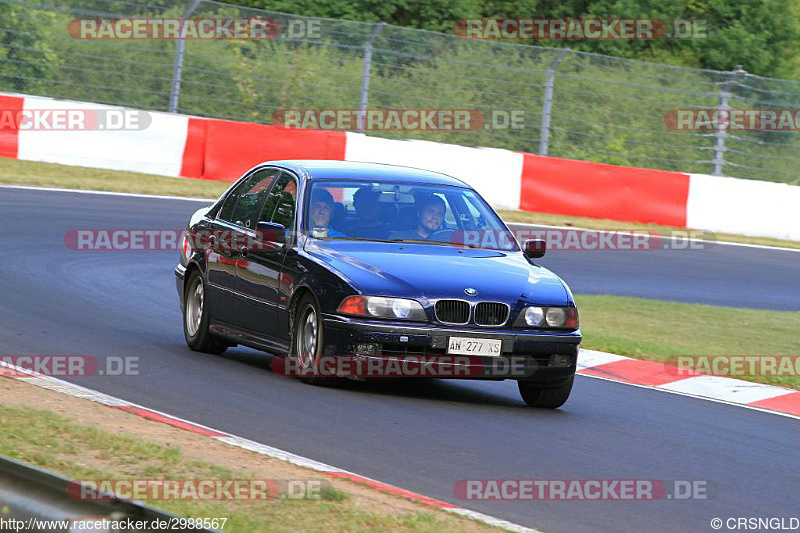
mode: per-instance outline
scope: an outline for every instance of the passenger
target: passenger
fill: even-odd
[[[385,239],[389,232],[389,226],[380,219],[380,210],[379,199],[382,192],[373,189],[369,186],[365,186],[358,189],[355,193],[353,199],[353,203],[359,222],[348,229],[348,234],[350,237],[366,239]]]
[[[324,189],[315,189],[312,194],[311,201],[310,217],[311,221],[311,236],[318,238],[322,238],[326,237],[333,238],[339,238],[346,237],[345,234],[337,230],[330,228],[330,224],[334,208],[334,200],[329,191]]]
[[[416,209],[418,225],[416,229],[397,231],[388,236],[392,239],[427,239],[436,232],[442,229],[446,208],[444,200],[440,197],[433,194],[426,194],[416,199]]]

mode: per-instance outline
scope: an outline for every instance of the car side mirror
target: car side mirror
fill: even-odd
[[[544,256],[547,248],[547,244],[545,240],[541,239],[531,239],[525,241],[523,247],[523,252],[526,257],[530,259],[540,258]]]
[[[273,222],[257,222],[258,241],[266,243],[276,243],[282,245],[286,242],[286,229],[284,225]]]

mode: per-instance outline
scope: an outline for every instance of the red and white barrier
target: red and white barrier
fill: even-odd
[[[182,163],[182,155],[186,142],[188,117],[174,114],[150,112],[152,121],[145,130],[21,129],[16,136],[8,139],[9,143],[16,141],[16,159],[46,162],[77,166],[131,171],[179,177]],[[120,107],[37,97],[25,96],[21,97],[4,97],[3,108],[34,112],[65,110],[86,110],[91,111],[124,110]],[[14,151],[10,145],[4,151]]]
[[[686,205],[689,189],[689,176],[682,173],[620,166],[526,154],[522,178],[522,194],[520,200],[520,209],[529,211],[685,227],[686,223]]]
[[[348,132],[344,160],[349,161],[365,161],[410,166],[444,173],[462,180],[474,188],[490,203],[496,208],[511,209],[519,209],[523,153],[491,148],[473,148],[419,140],[393,140],[367,136],[363,134]]]
[[[0,157],[12,158],[16,159],[18,156],[18,141],[19,133],[17,129],[13,127],[9,127],[4,121],[0,127]],[[23,108],[24,98],[16,96],[0,94],[0,112],[7,116],[20,112]]]
[[[190,118],[189,123],[190,132],[184,153],[184,165],[179,175],[186,177],[232,181],[257,164],[269,160],[296,159],[321,159],[344,160],[346,137],[344,132],[300,129],[214,119]]]
[[[286,159],[324,159],[398,164],[442,172],[459,178],[478,190],[496,208],[609,219],[794,240],[800,239],[800,186],[603,164],[550,157],[493,148],[476,148],[417,140],[391,140],[349,132],[300,129],[151,112],[152,122],[146,129],[125,131],[56,131],[16,130],[0,125],[0,156],[25,160],[150,173],[169,176],[232,181],[249,168],[263,161]],[[0,94],[0,111],[56,109],[123,109],[118,107],[29,96]]]
[[[716,232],[768,237],[800,241],[800,187],[786,184],[753,180],[691,174],[687,208],[687,227],[709,230]]]

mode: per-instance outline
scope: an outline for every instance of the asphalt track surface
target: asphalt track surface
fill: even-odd
[[[717,242],[695,242],[690,250],[685,240],[654,239],[654,250],[551,250],[539,261],[565,279],[574,293],[595,294],[607,294],[713,305],[789,311],[800,311],[800,251],[731,245]],[[509,224],[514,229],[530,229],[524,225]]]
[[[339,388],[319,388],[271,373],[268,355],[235,347],[222,357],[197,354],[185,348],[173,276],[177,252],[92,252],[67,250],[63,238],[69,229],[110,228],[162,229],[180,227],[197,202],[0,189],[0,216],[4,256],[0,273],[0,344],[3,354],[80,354],[96,356],[139,356],[142,368],[139,376],[91,376],[67,380],[146,406],[520,524],[552,531],[712,531],[711,518],[750,517],[798,517],[800,506],[800,423],[796,419],[579,376],[570,401],[558,411],[533,410],[523,406],[513,382],[477,382],[428,380],[346,384]],[[762,283],[760,302],[784,302],[775,308],[794,308],[785,294],[798,289],[764,271],[768,266],[788,278],[797,263],[797,253],[720,247],[712,252],[725,255],[716,259],[642,259],[641,271],[630,265],[638,255],[630,252],[618,261],[604,262],[604,253],[589,257],[575,270],[555,254],[549,263],[580,292],[610,292],[627,280],[634,288],[617,292],[642,296],[671,297],[670,288],[680,280],[699,286],[723,279],[719,292],[708,288],[695,301],[718,302],[739,280],[734,292],[747,297],[751,273],[759,272],[775,284]],[[460,479],[504,479],[508,478],[707,480],[719,493],[711,500],[635,502],[571,501],[532,502],[460,501],[453,494],[453,484]],[[639,281],[631,274],[662,266],[665,261],[675,261],[664,274]],[[665,280],[667,293],[659,293],[650,285],[653,279]],[[600,281],[589,278],[592,263]]]

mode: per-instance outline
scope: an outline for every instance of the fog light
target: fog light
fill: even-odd
[[[572,356],[567,354],[553,354],[550,358],[550,367],[566,367],[570,365],[572,361]]]
[[[380,348],[380,344],[357,344],[356,349],[357,355],[378,355]]]

